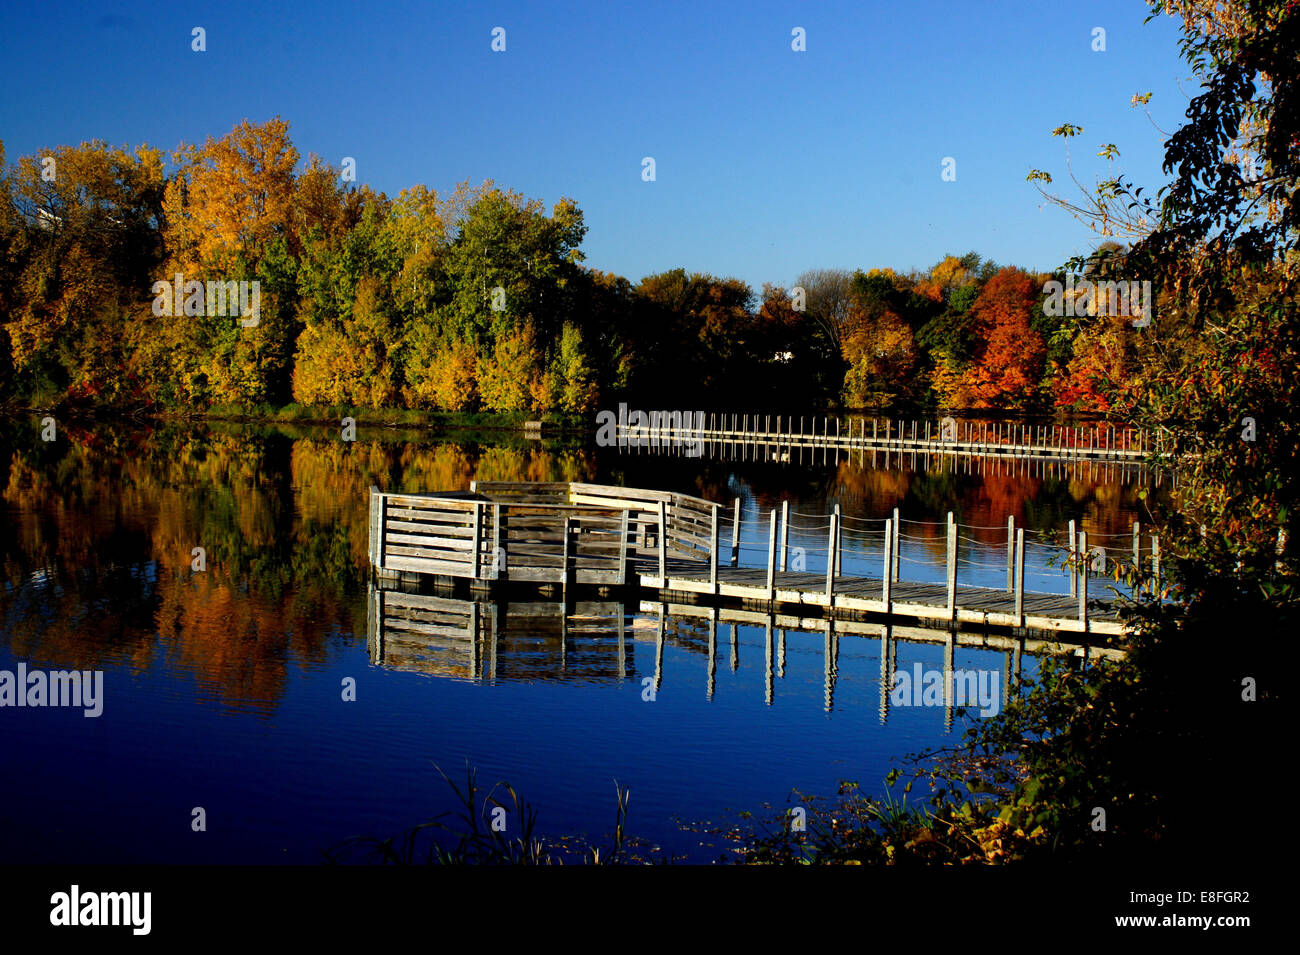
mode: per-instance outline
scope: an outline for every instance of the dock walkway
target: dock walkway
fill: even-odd
[[[880,577],[842,573],[842,528],[838,512],[829,519],[823,571],[789,563],[788,523],[778,524],[778,510],[770,511],[764,566],[740,566],[740,506],[729,516],[719,504],[672,492],[572,483],[476,482],[468,493],[398,494],[371,489],[369,553],[376,580],[417,580],[424,576],[467,579],[478,588],[520,582],[543,587],[583,586],[632,588],[667,599],[722,606],[814,608],[827,618],[873,615],[914,620],[956,629],[971,626],[1117,635],[1124,629],[1115,599],[1087,592],[1093,551],[1082,532],[1070,557],[1073,594],[1034,593],[1025,589],[1024,530],[1008,523],[1005,590],[958,581],[958,526],[948,515],[946,583],[901,581],[899,518],[884,520]],[[719,541],[730,524],[730,554]],[[1142,561],[1135,527],[1134,559]]]

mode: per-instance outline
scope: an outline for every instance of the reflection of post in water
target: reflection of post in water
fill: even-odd
[[[625,632],[626,612],[620,605],[620,612],[617,617],[618,637],[618,678],[621,684],[626,678],[626,655]]]
[[[567,636],[567,627],[569,606],[566,599],[562,599],[558,605],[560,612],[559,616],[560,620],[559,647],[559,665],[562,673],[565,669],[566,664]]]
[[[730,628],[730,658],[731,670],[735,673],[738,669],[738,639],[737,624],[732,624]]]
[[[714,694],[716,682],[717,615],[716,608],[710,608],[708,639],[708,664],[707,699],[711,701]]]
[[[951,730],[954,718],[954,684],[956,631],[949,628],[944,653],[944,681],[945,733]]]
[[[770,706],[773,702],[774,687],[773,682],[773,616],[769,613],[765,628],[765,702]]]
[[[383,592],[376,588],[373,581],[368,585],[367,602],[367,644],[371,665],[378,665],[383,661],[383,634],[381,624],[383,613]]]
[[[827,712],[832,712],[834,703],[834,692],[837,676],[837,650],[833,619],[828,618],[825,623],[825,708]]]
[[[656,645],[655,668],[653,684],[657,692],[661,687],[662,679],[662,668],[667,608],[665,604],[660,603],[656,634]]]
[[[787,630],[783,627],[780,631],[778,641],[778,677],[785,678],[786,654],[786,638]]]
[[[1001,699],[1004,701],[1008,700],[1010,696],[1012,680],[1012,673],[1015,655],[1014,651],[1005,651],[1004,653],[1002,694]]]
[[[478,650],[479,634],[479,604],[471,600],[469,610],[468,632],[469,668],[471,677],[477,677],[481,675]]]
[[[482,632],[487,662],[487,678],[495,682],[497,669],[497,646],[499,630],[499,609],[495,602],[481,605]]]
[[[880,722],[882,726],[886,724],[889,712],[890,698],[894,675],[893,661],[891,654],[893,650],[892,628],[889,624],[885,624],[881,626],[880,647]]]

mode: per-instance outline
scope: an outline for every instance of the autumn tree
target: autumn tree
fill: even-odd
[[[108,402],[139,397],[132,376],[121,373],[128,359],[123,349],[126,330],[146,313],[150,275],[159,255],[158,230],[164,184],[161,153],[148,147],[116,148],[97,141],[75,147],[63,146],[20,159],[17,169],[6,174],[5,255],[12,272],[7,294],[12,302],[3,320],[13,369],[32,389],[49,399],[70,396]]]
[[[368,273],[359,280],[348,315],[340,322],[315,322],[308,324],[298,340],[293,376],[293,394],[296,401],[311,404],[345,404],[379,408],[392,405],[398,396],[398,386],[389,348],[395,337],[391,328],[390,305],[379,281]]]
[[[181,168],[167,188],[167,243],[174,267],[197,274],[201,269],[230,269],[238,262],[254,264],[261,259],[273,237],[286,231],[292,223],[295,192],[295,168],[300,156],[289,138],[289,124],[277,118],[259,125],[246,120],[221,139],[208,138],[202,147],[181,146],[174,155]]]
[[[972,361],[967,365],[945,364],[936,369],[934,387],[948,406],[972,408],[1026,408],[1034,401],[1042,374],[1045,346],[1041,337],[1031,326],[1032,312],[1040,297],[1041,285],[1035,278],[1016,268],[1006,267],[991,278],[971,308],[971,319],[979,339]]]
[[[847,366],[842,389],[842,400],[851,407],[880,406],[915,397],[919,389],[915,376],[917,357],[913,329],[900,313],[906,311],[910,296],[915,294],[911,282],[890,269],[855,273],[850,284],[851,306],[841,344],[843,359]]]
[[[477,369],[478,386],[484,406],[490,410],[506,412],[549,410],[539,399],[545,399],[543,384],[546,371],[543,354],[539,348],[535,331],[529,322],[506,332],[497,338],[489,354],[479,357]]]

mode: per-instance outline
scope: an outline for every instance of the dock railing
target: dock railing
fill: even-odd
[[[738,497],[731,508],[680,493],[579,483],[474,482],[471,491],[432,495],[395,494],[370,489],[370,559],[378,577],[429,574],[485,581],[511,580],[537,583],[670,586],[672,580],[704,578],[709,593],[720,594],[720,567],[766,569],[764,593],[773,601],[791,573],[820,573],[823,583],[799,586],[824,592],[825,606],[834,606],[842,581],[880,577],[891,584],[883,593],[886,606],[899,599],[901,582],[945,584],[947,617],[955,621],[971,588],[1004,590],[1013,619],[1022,622],[1033,613],[1029,599],[1052,594],[1068,582],[1068,596],[1077,602],[1078,625],[1087,630],[1098,587],[1089,600],[1089,578],[1110,578],[1133,595],[1161,592],[1160,539],[1134,522],[1131,532],[1111,533],[1081,531],[1074,520],[1065,532],[1027,532],[1012,515],[1004,523],[985,525],[959,523],[951,511],[943,522],[905,519],[896,507],[889,518],[870,519],[841,514],[838,504],[830,514],[809,514],[792,509],[789,502],[754,513]]]
[[[537,582],[621,585],[628,583],[630,563],[637,558],[707,562],[712,551],[715,507],[709,502],[680,493],[575,483],[473,482],[470,491],[429,494],[399,494],[370,489],[369,551],[371,564],[379,576],[426,574],[486,581],[508,580]]]

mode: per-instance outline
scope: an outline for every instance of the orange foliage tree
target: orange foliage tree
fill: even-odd
[[[1007,266],[990,279],[970,310],[979,338],[973,360],[965,367],[942,363],[935,371],[934,386],[945,406],[1022,409],[1035,400],[1042,375],[1046,348],[1041,335],[1031,327],[1030,319],[1040,293],[1040,286],[1032,276],[1017,268]]]

